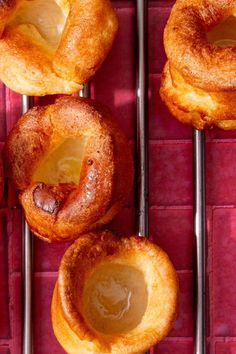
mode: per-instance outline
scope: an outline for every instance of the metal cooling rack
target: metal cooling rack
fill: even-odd
[[[147,18],[148,0],[136,0],[136,20],[137,50],[137,81],[136,85],[137,105],[137,146],[138,168],[138,196],[138,223],[137,227],[139,236],[148,236],[148,133],[147,124],[148,120],[147,101],[147,54],[148,50],[147,45]],[[205,343],[205,202],[204,157],[204,133],[194,130],[193,136],[194,176],[194,234],[195,238],[196,280],[196,287],[195,294],[196,300],[195,323],[195,339],[194,354],[206,354]],[[33,252],[33,240],[27,223],[24,220],[23,225],[23,326],[23,354],[33,354],[32,296]],[[26,112],[33,104],[33,98],[22,96],[22,113]],[[88,97],[89,93],[89,86],[85,85],[84,89],[78,94],[83,97]]]

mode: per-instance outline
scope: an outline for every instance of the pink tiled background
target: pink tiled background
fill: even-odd
[[[193,354],[193,288],[192,187],[192,130],[173,119],[161,101],[158,93],[161,72],[165,59],[162,38],[163,29],[172,5],[174,1],[149,1],[149,98],[150,180],[150,234],[153,240],[167,251],[177,269],[180,281],[180,304],[179,315],[168,338],[151,351],[156,354]],[[236,254],[236,172],[236,133],[214,129],[207,132],[206,156],[207,164],[207,196],[208,274],[209,297],[208,302],[208,354],[236,354],[236,268],[235,264]],[[135,17],[134,1],[114,1],[120,21],[120,31],[112,51],[105,63],[92,83],[92,96],[109,106],[133,145],[135,138]],[[21,354],[21,217],[16,195],[9,182],[6,182],[5,194],[0,214],[0,354]],[[36,354],[63,354],[62,350],[55,340],[52,330],[50,318],[50,301],[60,259],[68,245],[48,245],[35,238],[34,245],[35,252],[34,277],[34,346]],[[20,96],[1,86],[0,93],[0,134],[1,148],[9,130],[20,115],[21,109]],[[128,234],[135,231],[135,191],[124,208],[111,225],[112,229],[118,233]],[[48,98],[41,98],[37,101],[41,104],[48,102]]]

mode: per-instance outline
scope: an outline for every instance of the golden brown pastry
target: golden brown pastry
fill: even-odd
[[[98,354],[109,353],[118,354],[122,353],[129,354],[143,353],[149,348],[163,339],[169,332],[176,316],[178,299],[178,282],[176,273],[166,253],[156,245],[144,238],[134,237],[117,239],[109,230],[97,233],[92,233],[82,236],[67,250],[62,259],[52,301],[51,313],[54,333],[67,354]]]
[[[88,81],[95,73],[106,57],[111,47],[117,31],[118,25],[117,18],[109,0],[5,0],[0,2],[0,79],[9,87],[18,93],[37,96],[60,93],[73,93],[80,89],[82,84]]]
[[[132,187],[133,173],[133,166],[131,152],[127,140],[122,132],[114,122],[108,109],[93,100],[76,97],[65,97],[57,100],[55,104],[31,109],[21,117],[13,128],[7,139],[4,150],[5,161],[7,172],[20,192],[20,201],[24,209],[27,220],[32,231],[40,237],[48,241],[64,241],[77,238],[79,234],[95,229],[109,222],[120,209]]]
[[[182,122],[190,124],[199,129],[215,125],[225,129],[236,129],[236,123],[236,4],[236,0],[225,0],[221,1],[215,0],[177,0],[173,8],[164,33],[164,44],[168,60],[164,68],[160,93],[162,98],[174,116]]]

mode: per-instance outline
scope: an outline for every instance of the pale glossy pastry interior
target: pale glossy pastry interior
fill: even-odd
[[[125,333],[132,330],[138,326],[142,319],[147,307],[148,296],[146,283],[142,272],[136,268],[132,266],[116,263],[107,265],[103,264],[96,269],[85,285],[84,292],[84,306],[85,304],[84,314],[91,327],[105,334],[114,334]]]
[[[113,43],[118,27],[117,17],[109,0],[77,0],[73,1],[63,0],[16,0],[5,4],[0,2],[0,79],[9,87],[18,93],[39,96],[48,94],[71,93],[78,91],[95,73],[105,59]]]
[[[164,68],[160,93],[162,98],[174,116],[182,122],[190,124],[199,129],[216,125],[224,129],[236,129],[236,123],[236,22],[236,1],[223,2],[224,6],[215,0],[202,1],[198,0],[191,1],[177,0],[173,8],[165,30],[164,42],[168,60]],[[177,27],[177,23],[183,24]]]
[[[99,228],[111,221],[123,205],[132,187],[133,177],[133,164],[131,152],[127,139],[116,124],[107,108],[92,100],[75,97],[65,97],[57,100],[55,104],[43,107],[35,107],[30,110],[18,120],[8,137],[4,149],[5,163],[8,176],[12,179],[20,193],[19,198],[24,209],[27,221],[34,234],[49,242],[61,242],[75,239],[85,232]]]
[[[72,183],[79,184],[80,178],[80,173],[84,154],[84,150],[86,145],[86,137],[81,137],[79,138],[69,138],[63,139],[63,137],[59,143],[57,140],[56,146],[52,148],[48,153],[46,157],[41,161],[36,170],[32,176],[32,182],[41,182],[47,184]]]
[[[6,28],[12,28],[20,26],[24,27],[25,31],[37,40],[41,40],[43,44],[47,45],[50,49],[50,50],[55,52],[59,44],[66,22],[69,12],[69,8],[63,8],[54,0],[33,0],[29,1],[25,0],[20,2],[18,7],[14,15],[10,19],[8,24],[7,22]]]
[[[236,15],[233,14],[231,15],[221,22],[210,31],[207,34],[207,40],[211,43],[223,48],[229,47],[236,46]]]
[[[178,299],[178,283],[176,273],[168,257],[163,250],[146,239],[133,236],[129,238],[117,239],[109,230],[97,233],[90,233],[79,238],[67,251],[62,259],[52,301],[52,320],[54,332],[59,342],[68,354],[81,353],[119,353],[134,354],[143,353],[163,339],[167,335],[171,328],[176,315]]]

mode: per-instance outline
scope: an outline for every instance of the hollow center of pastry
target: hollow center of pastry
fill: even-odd
[[[236,46],[236,18],[233,14],[221,23],[215,27],[207,34],[207,38],[209,42],[223,48],[227,47]]]
[[[147,286],[142,272],[136,268],[131,266],[120,264],[108,264],[106,265],[99,266],[91,276],[85,286],[83,297],[85,305],[85,317],[86,319],[94,329],[105,334],[115,334],[127,332],[137,327],[141,321],[146,310],[148,298]]]
[[[41,182],[47,184],[69,183],[73,183],[78,184],[80,179],[80,174],[83,157],[84,148],[85,148],[86,139],[82,138],[79,139],[69,138],[66,139],[58,146],[52,151],[48,155],[40,164],[36,170],[33,176],[33,182]]]
[[[35,39],[43,39],[47,44],[53,48],[57,47],[60,41],[61,35],[63,31],[66,22],[67,14],[63,12],[60,6],[53,0],[30,0],[32,1],[23,0],[20,5],[9,24],[10,27],[15,27],[21,25],[21,27],[27,35],[28,30],[29,35],[35,37]]]

